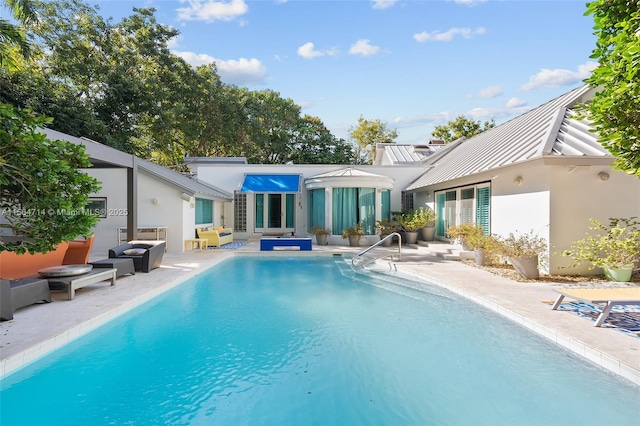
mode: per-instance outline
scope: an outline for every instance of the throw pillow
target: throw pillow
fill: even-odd
[[[217,232],[219,233],[223,232],[224,228],[222,226],[218,226],[216,229]]]
[[[147,250],[148,249],[140,248],[134,248],[130,249],[124,250],[124,254],[130,256],[135,255],[133,256],[139,255],[143,255]]]

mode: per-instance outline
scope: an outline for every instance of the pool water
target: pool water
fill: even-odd
[[[2,379],[0,398],[0,425],[200,424],[209,425],[418,425],[441,424],[468,425],[640,425],[640,388],[617,377],[505,319],[439,287],[427,285],[424,292],[349,270],[345,260],[326,257],[260,257],[233,257],[137,309]]]

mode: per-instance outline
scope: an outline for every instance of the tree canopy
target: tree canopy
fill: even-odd
[[[157,23],[153,8],[132,8],[133,13],[118,22],[101,17],[97,6],[92,7],[79,0],[58,0],[34,3],[40,20],[33,28],[32,56],[30,60],[23,59],[20,69],[0,69],[0,101],[36,111],[54,118],[49,127],[74,136],[83,136],[123,151],[166,165],[180,164],[184,156],[245,156],[250,163],[268,163],[279,164],[314,161],[309,155],[300,155],[295,147],[305,145],[309,150],[320,151],[329,145],[338,147],[323,156],[326,162],[343,163],[346,157],[351,163],[354,153],[345,151],[346,143],[333,137],[319,119],[313,119],[325,135],[321,138],[310,138],[308,128],[310,121],[302,116],[301,108],[292,101],[271,90],[254,91],[221,82],[215,64],[193,67],[169,50],[168,42],[179,35],[178,29]]]
[[[591,57],[598,60],[599,65],[586,81],[594,88],[600,88],[587,108],[599,134],[601,143],[616,157],[615,168],[640,176],[640,2],[636,0],[596,0],[588,4],[586,15],[594,15],[594,33],[597,37],[596,46]]]
[[[28,251],[35,253],[53,250],[59,242],[72,240],[80,234],[91,234],[91,229],[97,222],[97,217],[84,211],[89,195],[98,191],[100,186],[98,181],[78,169],[91,166],[83,146],[64,141],[51,141],[38,129],[51,122],[50,118],[39,116],[28,110],[21,110],[6,104],[0,104],[0,207],[2,238],[0,242],[0,251],[11,251],[21,253]]]
[[[9,9],[14,19],[18,21],[19,25],[14,24],[5,18],[0,18],[0,58],[0,65],[7,67],[14,67],[18,54],[27,59],[30,54],[31,48],[26,36],[26,32],[24,26],[37,22],[37,15],[34,10],[32,1],[28,0],[1,0],[5,7]]]
[[[398,135],[396,130],[388,129],[387,124],[379,119],[371,120],[366,119],[360,115],[358,122],[358,126],[351,127],[349,131],[349,137],[355,141],[358,148],[356,152],[357,156],[356,163],[371,163],[375,157],[375,147],[377,143],[394,143]]]
[[[496,126],[494,120],[484,122],[471,120],[463,116],[458,116],[455,120],[449,121],[447,124],[438,126],[433,130],[432,137],[443,140],[447,144],[463,137],[470,138]]]

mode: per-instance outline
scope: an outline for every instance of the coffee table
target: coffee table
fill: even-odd
[[[117,269],[112,269],[96,268],[85,274],[72,276],[46,278],[49,284],[49,288],[52,290],[66,289],[68,294],[68,299],[73,300],[75,296],[75,291],[79,288],[92,284],[107,280],[111,280],[111,286],[116,286],[116,275]]]

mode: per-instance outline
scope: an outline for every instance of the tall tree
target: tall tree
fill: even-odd
[[[586,15],[594,15],[594,33],[597,37],[596,46],[591,57],[598,60],[599,65],[586,81],[594,88],[601,88],[587,107],[599,133],[600,141],[616,158],[615,168],[640,176],[640,2],[636,0],[596,0],[588,4]]]
[[[354,152],[352,144],[347,143],[344,139],[339,139],[332,135],[319,118],[313,116],[305,115],[300,121],[294,133],[292,142],[290,146],[290,154],[287,161],[296,164],[354,164]]]
[[[359,148],[357,151],[358,157],[366,162],[371,163],[375,157],[375,145],[378,143],[394,143],[398,135],[397,131],[388,129],[387,124],[379,119],[371,120],[364,119],[361,115],[358,120],[358,126],[349,128],[349,137],[354,140]]]
[[[31,46],[26,36],[24,26],[37,22],[37,17],[31,0],[1,0],[5,7],[9,9],[13,17],[20,25],[13,24],[6,19],[0,17],[0,65],[7,67],[14,67],[16,62],[16,52],[26,58],[30,56]]]
[[[98,191],[100,186],[98,181],[79,170],[90,166],[84,146],[64,141],[51,141],[38,129],[51,122],[50,118],[39,116],[28,110],[21,110],[7,104],[0,104],[0,213],[3,219],[0,223],[0,229],[7,231],[14,238],[8,238],[5,231],[0,239],[0,251],[23,253],[27,250],[33,253],[46,252],[54,249],[60,242],[73,240],[77,235],[90,233],[98,218],[84,211],[89,195]]]
[[[471,120],[463,116],[459,116],[454,120],[450,121],[445,125],[437,126],[432,133],[432,137],[443,140],[445,143],[449,143],[463,137],[469,138],[481,133],[496,126],[494,120],[484,122]]]

